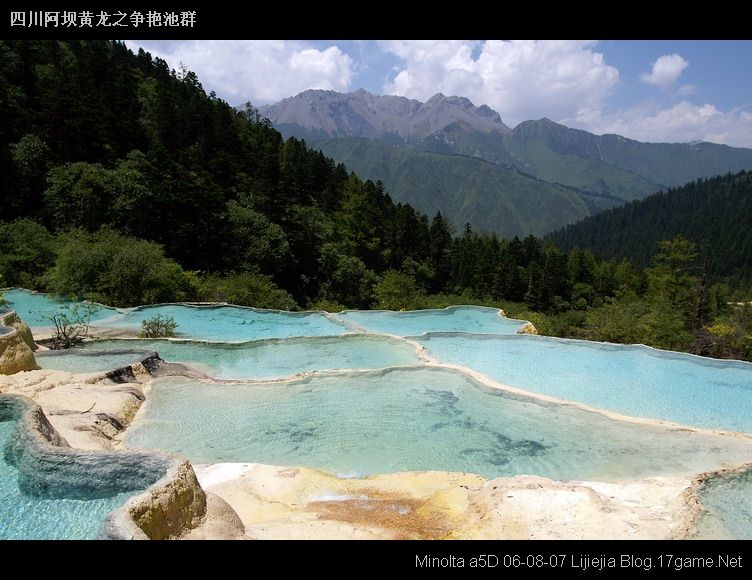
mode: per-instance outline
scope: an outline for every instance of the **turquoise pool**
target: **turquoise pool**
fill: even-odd
[[[225,379],[272,379],[290,376],[305,371],[339,369],[366,369],[420,364],[415,347],[406,342],[385,337],[369,335],[349,335],[340,337],[317,337],[280,340],[275,339],[238,344],[211,343],[190,341],[156,340],[135,339],[131,340],[105,340],[86,343],[85,349],[91,351],[131,348],[155,351],[166,361],[196,364],[213,377]]]
[[[748,540],[752,539],[752,469],[741,472],[714,477],[707,481],[700,493],[700,497],[707,512],[700,520],[698,534],[698,539],[723,539]]]
[[[229,341],[234,342],[273,338],[286,338],[302,336],[330,336],[344,334],[347,330],[345,326],[331,321],[324,314],[313,312],[299,313],[276,311],[266,311],[234,306],[195,306],[173,304],[138,308],[126,313],[97,321],[96,326],[100,327],[129,329],[136,332],[140,330],[142,321],[158,315],[173,317],[178,324],[176,333],[179,337],[213,341]]]
[[[86,304],[57,298],[47,294],[38,294],[19,289],[12,289],[4,291],[4,297],[9,303],[9,308],[14,309],[24,322],[33,327],[49,327],[54,326],[48,316],[61,312],[71,313],[75,305],[86,306],[91,312],[90,320],[94,321],[111,316],[117,313],[116,309],[94,304]]]
[[[500,317],[498,309],[474,306],[457,306],[439,310],[431,310],[396,312],[392,311],[345,311],[335,316],[347,323],[371,332],[391,334],[402,336],[416,336],[431,332],[457,332],[480,333],[515,334],[526,321]]]
[[[109,512],[122,505],[134,493],[121,493],[110,497],[87,500],[77,499],[46,499],[29,496],[20,491],[17,481],[17,470],[4,459],[0,453],[0,539],[92,539],[98,537],[100,528]],[[15,426],[15,421],[1,421],[0,426],[0,449],[4,447]]]
[[[475,306],[453,306],[445,309],[401,312],[387,311],[349,311],[328,315],[318,312],[290,312],[263,310],[233,306],[167,304],[119,310],[91,304],[93,326],[123,329],[133,332],[139,331],[143,320],[159,315],[172,316],[178,324],[177,332],[180,337],[200,340],[237,342],[262,339],[319,336],[336,336],[353,330],[402,336],[416,336],[431,332],[452,332],[514,334],[526,321],[500,317],[498,309]],[[70,311],[76,303],[44,294],[37,294],[19,289],[13,289],[5,292],[10,305],[31,327],[50,327],[48,316],[63,309]]]
[[[419,339],[430,355],[444,362],[470,367],[504,384],[562,399],[575,401],[633,416],[667,420],[687,425],[752,433],[752,364],[734,361],[722,361],[634,346],[627,346],[530,336],[468,336],[434,335]]]
[[[719,465],[732,465],[748,454],[749,442],[733,440],[719,444],[718,438],[623,423],[572,407],[546,404],[489,389],[458,372],[420,367],[409,369],[347,373],[280,384],[211,384],[177,376],[155,380],[147,403],[124,436],[127,447],[165,449],[190,458],[194,463],[245,462],[314,466],[342,474],[366,474],[414,470],[437,470],[474,472],[488,477],[533,474],[560,479],[616,479],[662,473],[682,473]]]
[[[143,359],[145,353],[124,352],[120,351],[101,352],[90,352],[77,349],[71,349],[64,351],[56,351],[45,353],[37,353],[36,358],[37,363],[42,369],[61,370],[74,373],[85,373],[110,371],[136,363]]]
[[[158,315],[171,316],[178,322],[177,333],[180,337],[202,340],[236,342],[272,338],[287,338],[299,336],[336,336],[348,331],[345,325],[318,312],[290,312],[261,310],[236,306],[192,305],[175,304],[151,306],[120,310],[91,304],[86,306],[92,309],[92,326],[127,330],[135,333],[141,330],[141,321]],[[32,327],[50,327],[49,315],[62,311],[71,312],[74,306],[82,303],[61,299],[45,294],[37,294],[19,289],[12,289],[4,292],[10,308],[16,310],[20,317]]]

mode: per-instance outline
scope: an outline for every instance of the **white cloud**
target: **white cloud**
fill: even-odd
[[[602,55],[595,50],[596,43],[587,41],[389,41],[381,44],[383,49],[399,57],[403,61],[390,80],[384,84],[384,91],[424,100],[437,92],[467,96],[477,105],[486,104],[497,110],[507,124],[513,126],[522,121],[546,116],[560,123],[598,133],[614,133],[639,140],[657,142],[682,142],[701,140],[747,147],[752,147],[752,113],[741,109],[723,111],[710,104],[696,105],[686,100],[667,106],[651,101],[636,104],[618,111],[606,113],[608,98],[619,82],[619,71],[606,63]],[[641,80],[667,90],[674,87],[689,63],[677,53],[660,56],[653,64],[651,72],[641,74]],[[694,94],[696,86],[683,85],[676,92],[683,97]]]
[[[609,93],[619,82],[619,70],[606,64],[602,55],[593,50],[595,43],[590,41],[506,41],[491,40],[485,41],[386,41],[381,44],[383,49],[399,57],[403,61],[397,73],[383,87],[385,92],[424,100],[438,92],[469,97],[476,104],[486,104],[499,111],[506,123],[513,126],[524,120],[546,116],[565,122],[584,121],[599,114]]]
[[[677,53],[662,56],[652,63],[652,69],[650,73],[641,73],[640,80],[646,83],[657,86],[662,90],[667,90],[671,88],[675,85],[683,71],[689,66],[689,62]]]
[[[346,91],[351,88],[353,64],[351,58],[334,45],[320,50],[303,41],[280,41],[264,40],[250,41],[228,40],[203,40],[199,41],[127,41],[128,46],[136,50],[141,45],[154,56],[162,58],[173,68],[177,69],[181,62],[197,74],[207,92],[213,90],[232,105],[237,105],[250,98],[256,104],[264,104],[276,101],[310,88]]]
[[[614,133],[642,141],[661,142],[686,142],[699,140],[741,147],[752,147],[752,113],[743,109],[733,109],[729,111],[721,111],[711,104],[696,105],[685,100],[667,108],[660,108],[653,102],[642,103],[631,108],[613,113],[596,120],[588,127],[582,127],[600,134],[607,133]]]

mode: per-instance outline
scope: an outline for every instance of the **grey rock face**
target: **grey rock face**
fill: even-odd
[[[424,103],[398,96],[389,95],[377,96],[362,89],[351,93],[339,93],[334,91],[308,90],[259,110],[276,125],[298,125],[320,136],[337,137],[357,137],[376,139],[393,136],[406,140],[417,140],[426,138],[453,124],[459,124],[485,133],[496,132],[507,135],[511,130],[501,121],[499,114],[486,106],[477,107],[466,98],[436,94]]]

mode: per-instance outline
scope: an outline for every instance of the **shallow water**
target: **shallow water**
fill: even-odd
[[[640,347],[528,336],[452,336],[434,335],[419,339],[430,355],[446,362],[470,367],[504,384],[562,399],[575,401],[632,416],[666,420],[694,426],[752,433],[752,364],[732,361],[721,361]]]
[[[700,520],[698,534],[698,539],[752,539],[752,470],[747,470],[740,473],[719,476],[709,479],[700,491],[700,498],[707,512]]]
[[[225,379],[268,379],[286,377],[305,371],[337,369],[364,369],[394,366],[414,365],[419,363],[415,347],[403,341],[378,336],[350,335],[341,337],[324,337],[258,341],[242,344],[229,344],[188,341],[156,340],[109,340],[95,341],[84,344],[87,350],[134,348],[156,351],[165,361],[197,364],[210,376]]]
[[[749,441],[728,440],[619,422],[569,406],[551,405],[514,397],[489,389],[460,373],[438,369],[417,368],[344,374],[279,384],[214,384],[176,377],[155,380],[147,404],[125,435],[126,446],[166,449],[187,457],[196,463],[251,462],[320,467],[337,473],[366,474],[414,470],[466,471],[490,477],[531,474],[560,479],[615,479],[665,473],[683,473],[718,465],[732,465],[749,452]]]
[[[122,493],[111,497],[87,500],[71,499],[42,499],[26,495],[21,492],[17,484],[17,470],[0,455],[0,539],[92,539],[97,537],[100,528],[106,517],[110,512],[123,504],[134,493]],[[15,427],[15,421],[1,421],[0,426],[0,450],[4,447],[5,443]]]
[[[139,332],[143,321],[159,315],[172,317],[177,323],[176,335],[179,337],[213,341],[245,341],[272,338],[286,338],[302,336],[330,336],[344,334],[347,330],[344,326],[331,321],[321,313],[297,313],[274,311],[264,311],[233,306],[191,306],[175,304],[140,308],[124,314],[97,321],[96,327],[121,328]]]
[[[403,336],[416,336],[430,332],[457,332],[480,333],[513,334],[526,322],[518,320],[500,317],[497,309],[473,306],[458,306],[440,310],[408,311],[404,312],[384,311],[346,311],[335,316],[340,319],[368,331]]]
[[[20,318],[30,326],[35,327],[50,327],[54,325],[49,317],[57,313],[65,313],[69,315],[73,313],[74,306],[79,305],[91,312],[90,320],[94,321],[111,316],[118,310],[99,305],[74,302],[46,294],[38,294],[19,289],[12,289],[4,292],[4,297],[8,302],[10,308],[16,311]],[[84,314],[83,309],[80,314]]]
[[[75,373],[85,373],[109,371],[130,365],[140,361],[146,353],[120,352],[113,352],[91,353],[77,349],[72,349],[64,351],[57,351],[49,354],[39,353],[35,356],[37,363],[42,369],[59,370]]]

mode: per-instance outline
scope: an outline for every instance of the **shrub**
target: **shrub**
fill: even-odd
[[[363,261],[356,257],[348,255],[341,255],[328,248],[328,255],[324,255],[324,270],[327,274],[328,280],[322,285],[321,292],[322,297],[330,301],[346,305],[351,308],[369,308],[373,301],[374,285],[378,279],[375,273],[366,267]]]
[[[120,307],[154,303],[183,301],[193,299],[196,290],[192,276],[184,271],[176,262],[165,257],[163,250],[158,244],[122,235],[110,229],[104,228],[94,235],[78,230],[65,234],[55,267],[49,275],[50,284],[56,293],[76,297],[82,297]]]
[[[293,310],[297,305],[293,297],[286,291],[276,286],[270,276],[254,273],[242,273],[228,276],[209,276],[200,282],[199,296],[201,300],[216,302],[227,302],[233,304],[262,308],[284,310]]]
[[[374,291],[377,301],[376,307],[380,309],[397,310],[408,310],[415,309],[420,307],[425,294],[417,285],[415,280],[412,276],[393,270],[389,270],[383,276],[380,282],[375,285]]]
[[[67,349],[72,347],[82,342],[88,334],[90,320],[93,309],[91,306],[81,305],[74,305],[70,311],[61,311],[47,317],[55,327],[53,334],[52,339],[48,345],[52,350]]]
[[[139,335],[142,338],[169,338],[175,336],[175,331],[178,325],[174,318],[170,316],[157,315],[149,319],[142,321],[142,329]]]
[[[533,324],[540,335],[556,336],[552,322],[552,317],[548,315],[531,310],[523,305],[515,304],[510,304],[504,309],[508,318],[530,321]]]
[[[332,313],[338,313],[342,311],[347,309],[346,306],[335,301],[330,300],[322,298],[316,301],[309,306],[309,310],[322,311]]]
[[[20,219],[12,222],[0,224],[0,275],[3,279],[3,285],[16,286],[40,290],[44,290],[44,273],[54,265],[56,255],[55,248],[55,239],[42,225],[30,219]]]

